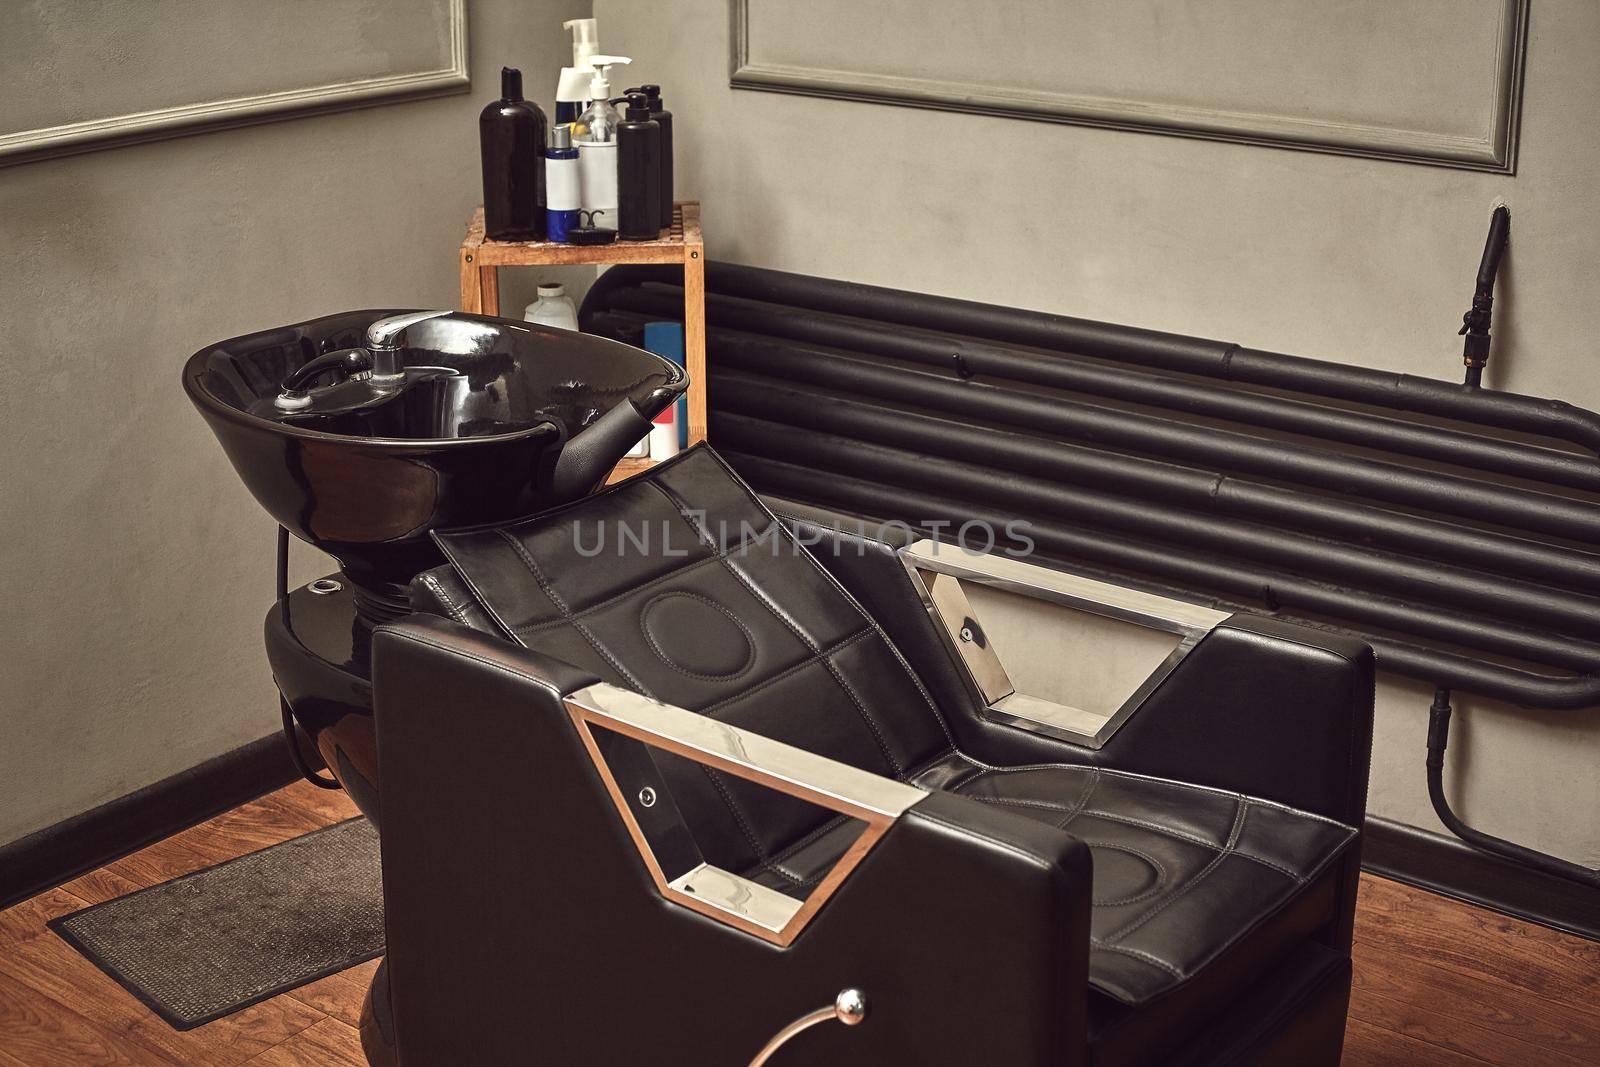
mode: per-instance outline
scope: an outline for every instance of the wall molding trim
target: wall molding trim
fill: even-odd
[[[61,884],[184,829],[286,785],[300,777],[287,751],[282,731],[276,732],[139,790],[0,847],[0,910]]]
[[[0,135],[0,167],[92,151],[308,116],[469,91],[466,0],[446,0],[450,30],[450,64],[446,67],[161,108]]]
[[[1285,114],[1251,114],[1140,100],[1014,89],[969,82],[895,76],[762,62],[750,55],[750,0],[731,0],[732,88],[785,93],[1144,132],[1510,174],[1515,168],[1530,0],[1503,0],[1497,35],[1490,130],[1482,137],[1464,137],[1429,131],[1400,129]]]
[[[1368,872],[1592,940],[1600,943],[1600,892],[1586,886],[1522,866],[1479,851],[1457,839],[1371,815],[1365,821],[1362,867]]]

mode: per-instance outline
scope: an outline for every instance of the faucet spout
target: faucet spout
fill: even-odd
[[[422,311],[387,317],[372,323],[367,330],[367,348],[372,354],[372,381],[382,384],[394,382],[404,376],[403,368],[398,364],[398,353],[404,346],[404,335],[411,326],[419,322],[451,315],[451,311]]]

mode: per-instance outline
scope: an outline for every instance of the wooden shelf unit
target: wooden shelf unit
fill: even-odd
[[[550,242],[505,242],[486,239],[483,207],[475,210],[460,248],[461,303],[463,312],[500,316],[498,271],[502,267],[676,263],[683,266],[685,302],[684,315],[685,366],[690,379],[687,397],[689,444],[706,439],[707,372],[705,352],[704,253],[699,201],[681,201],[674,205],[672,225],[655,240],[635,241],[618,240],[610,245],[582,246]],[[610,477],[613,481],[649,468],[649,460],[624,459]]]
[[[620,481],[651,468],[656,461],[646,458],[629,458],[621,459],[606,479],[607,485]]]

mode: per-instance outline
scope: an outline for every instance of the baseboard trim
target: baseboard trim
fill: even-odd
[[[0,910],[8,907],[293,781],[298,775],[279,732],[274,733],[139,790],[0,847]]]
[[[1593,889],[1480,852],[1460,840],[1379,817],[1366,818],[1362,867],[1369,872],[1595,941],[1600,941],[1600,893]]]

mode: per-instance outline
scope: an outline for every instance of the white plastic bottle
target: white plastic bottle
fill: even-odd
[[[572,32],[573,65],[562,69],[559,77],[556,98],[555,125],[569,124],[576,121],[591,98],[588,94],[593,75],[591,59],[598,51],[597,19],[592,18],[564,21],[563,28]]]
[[[571,298],[567,296],[563,285],[556,283],[541,283],[537,289],[537,300],[526,307],[524,321],[577,332],[579,328],[575,306]]]
[[[659,462],[673,457],[680,451],[677,415],[678,405],[675,401],[653,419],[648,441],[650,459]]]
[[[591,103],[573,126],[572,139],[579,151],[581,218],[583,225],[614,229],[618,228],[618,168],[616,130],[621,117],[609,101],[610,85],[607,68],[615,64],[627,64],[632,61],[624,56],[594,55],[590,60],[595,72],[590,87]]]
[[[581,224],[580,164],[578,151],[571,143],[571,126],[558,124],[550,130],[550,144],[544,154],[546,189],[546,223],[547,239],[552,242],[565,243],[569,241],[570,231]]]

